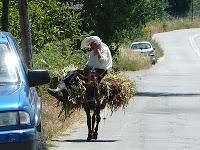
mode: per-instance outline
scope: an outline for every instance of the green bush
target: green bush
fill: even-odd
[[[74,45],[70,45],[77,49],[76,45],[77,45],[75,42],[80,35],[81,35],[80,28],[81,22],[80,15],[72,12],[74,11],[69,7],[70,6],[65,4],[61,5],[62,4],[55,0],[42,1],[38,0],[33,0],[29,1],[29,8],[31,27],[33,40],[33,44],[37,50],[38,52],[41,49],[37,49],[42,47],[47,43],[49,43],[54,41],[58,41],[70,38],[70,39],[74,41]]]
[[[33,47],[33,51],[36,52],[40,52],[44,46],[48,43],[50,43],[56,41],[60,41],[66,39],[70,39],[75,43],[71,45],[74,49],[79,49],[80,45],[79,44],[82,39],[83,32],[82,34],[80,29],[81,23],[80,13],[74,13],[72,9],[69,5],[64,4],[62,5],[59,1],[55,0],[49,0],[45,1],[37,0],[29,0],[28,3],[28,8],[30,23],[32,41]],[[10,0],[9,19],[9,30],[20,42],[20,27],[19,23],[20,21],[18,9],[18,1],[16,0],[12,0],[11,2]],[[2,8],[2,2],[0,2],[0,8]],[[0,16],[2,14],[1,10],[0,12]]]
[[[129,34],[131,37],[130,31],[131,33],[133,29],[140,29],[141,25],[143,25],[147,22],[154,20],[158,20],[162,18],[165,14],[165,10],[164,10],[166,6],[165,2],[164,2],[160,0],[135,0],[133,1],[121,0],[117,2],[113,0],[102,0],[90,1],[76,0],[72,2],[75,2],[83,4],[83,8],[80,11],[84,17],[83,18],[83,26],[85,30],[85,31],[90,32],[88,31],[93,30],[95,34],[99,35],[106,43],[110,45],[113,41],[115,42],[119,42],[123,41],[124,37],[124,35]],[[133,34],[132,36],[139,36],[139,34],[137,35]]]
[[[33,58],[34,69],[35,68],[44,68],[48,69],[52,77],[55,76],[63,77],[64,73],[65,75],[66,70],[69,66],[73,66],[76,68],[83,68],[87,60],[87,53],[85,53],[82,51],[74,51],[72,45],[74,43],[69,40],[71,39],[65,39],[65,40],[57,42],[53,42],[46,44],[44,48],[42,49],[40,53],[34,53]]]

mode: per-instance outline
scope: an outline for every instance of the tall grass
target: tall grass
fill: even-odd
[[[49,147],[54,146],[55,146],[53,142],[51,140],[56,137],[65,134],[69,134],[77,127],[84,122],[85,122],[85,113],[82,111],[84,110],[77,111],[70,116],[70,117],[65,120],[61,117],[62,118],[58,118],[58,115],[61,109],[61,105],[58,106],[57,101],[54,97],[50,96],[46,91],[42,91],[42,93],[39,93],[41,96],[43,100],[43,127],[45,136]]]
[[[140,54],[135,53],[130,50],[129,48],[121,47],[119,51],[119,55],[117,59],[118,60],[114,62],[114,67],[119,68],[122,70],[136,71],[137,70],[146,69],[150,68],[151,64],[150,60],[146,57]]]
[[[161,21],[163,22],[152,22],[151,25],[151,33],[153,34],[157,33],[170,31],[175,30],[183,29],[196,28],[200,28],[200,19],[197,18],[193,20],[190,19],[192,18],[170,18],[172,19],[168,19]]]
[[[159,44],[159,42],[158,44],[155,40],[151,40],[151,44],[152,44],[155,50],[156,58],[157,59],[158,59],[164,55],[163,51]]]

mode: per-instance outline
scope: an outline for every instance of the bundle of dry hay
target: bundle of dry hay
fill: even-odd
[[[102,102],[107,104],[107,106],[111,111],[111,112],[115,111],[120,108],[126,108],[130,99],[135,93],[136,92],[135,87],[132,81],[131,81],[127,78],[119,73],[114,72],[114,73],[109,74],[104,77],[101,82],[100,90],[101,100]],[[70,116],[74,111],[81,109],[85,98],[85,88],[82,80],[78,79],[78,84],[73,85],[69,87],[67,87],[66,91],[62,91],[69,93],[67,94],[66,95],[65,100],[60,103],[62,106],[59,116],[63,115],[66,117]]]
[[[103,80],[101,86],[101,95],[104,102],[106,102],[107,106],[112,112],[117,110],[117,109],[121,108],[125,109],[128,104],[130,99],[136,92],[135,86],[133,82],[132,82],[127,78],[118,73],[111,73],[113,74],[108,74]]]

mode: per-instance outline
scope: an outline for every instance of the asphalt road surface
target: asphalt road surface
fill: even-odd
[[[158,34],[154,35],[154,39],[160,43],[160,45],[164,50],[164,57],[159,60],[157,64],[148,70],[136,72],[126,72],[126,75],[135,80],[139,94],[133,98],[125,111],[121,110],[110,116],[108,111],[102,112],[102,117],[106,117],[107,119],[101,121],[99,129],[99,135],[98,140],[91,142],[85,142],[87,135],[87,130],[86,123],[70,135],[59,138],[54,140],[58,147],[53,148],[57,150],[200,150],[200,29],[192,29],[188,30],[181,30]]]

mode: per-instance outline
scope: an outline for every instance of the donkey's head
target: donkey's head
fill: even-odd
[[[85,94],[86,100],[84,104],[86,106],[93,110],[95,109],[97,105],[100,105],[99,94],[99,84],[101,80],[104,76],[106,73],[106,71],[99,75],[95,72],[97,71],[92,70],[91,71],[90,70],[86,76],[80,74],[79,76],[80,78],[81,79],[85,81],[85,85],[84,83],[86,89],[86,93]]]

